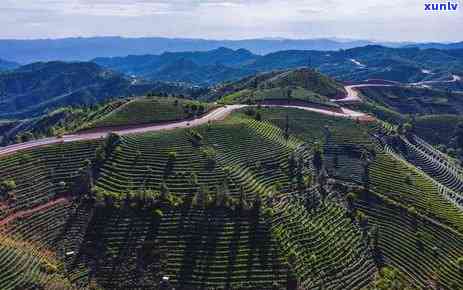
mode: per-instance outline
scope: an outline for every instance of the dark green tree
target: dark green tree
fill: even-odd
[[[316,171],[316,176],[318,176],[323,166],[323,159],[324,161],[323,154],[323,149],[320,143],[318,142],[317,141],[314,145],[313,152],[313,158],[312,162]]]
[[[161,185],[160,190],[160,198],[162,201],[166,201],[168,196],[170,193],[170,191],[166,183],[167,182],[163,182]]]
[[[246,209],[247,207],[247,199],[245,190],[243,186],[244,185],[240,185],[240,189],[239,204],[239,208],[241,211]]]
[[[363,168],[362,180],[364,185],[365,191],[365,193],[368,193],[370,189],[370,182],[369,173],[370,165],[371,165],[373,161],[373,157],[371,153],[366,150],[363,150],[361,156],[361,164]]]
[[[88,195],[92,194],[94,185],[94,179],[91,160],[86,159],[84,163],[83,167],[80,169],[78,174],[74,181],[72,188],[72,194],[78,196],[84,195]]]
[[[463,148],[463,122],[461,122],[457,124],[454,135],[455,140],[457,148]]]

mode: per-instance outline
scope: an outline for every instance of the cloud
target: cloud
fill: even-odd
[[[367,1],[359,0],[346,1],[342,0],[1,0],[0,5],[0,26],[8,28],[0,30],[0,37],[17,37],[24,38],[99,35],[150,36],[224,38],[277,37],[289,37],[304,38],[337,36],[342,37],[369,38],[393,40],[459,40],[455,32],[456,27],[463,27],[463,7],[453,14],[443,13],[431,15],[423,10],[425,0],[371,0]]]

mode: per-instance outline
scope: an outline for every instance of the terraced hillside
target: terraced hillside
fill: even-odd
[[[275,243],[268,230],[268,226],[264,219],[241,215],[237,216],[231,212],[220,208],[203,210],[199,209],[172,210],[164,209],[161,218],[148,210],[130,209],[98,208],[93,215],[81,246],[83,250],[67,266],[72,281],[80,281],[84,284],[90,276],[106,289],[146,289],[158,284],[162,276],[169,276],[172,282],[182,289],[240,288],[249,289],[256,287],[269,289],[272,287],[283,288],[286,281],[287,269]]]
[[[0,145],[6,145],[14,143],[26,142],[31,140],[62,135],[86,130],[113,127],[127,127],[139,125],[162,123],[196,118],[217,107],[217,105],[201,102],[179,97],[160,97],[149,95],[149,96],[118,99],[88,107],[64,107],[51,112],[46,115],[36,118],[13,121],[5,121],[0,123]]]
[[[461,100],[462,93],[442,90],[435,90],[427,88],[423,88],[396,86],[392,86],[390,87],[368,87],[360,88],[361,93],[378,105],[379,105],[403,114],[461,114],[463,111],[463,104]]]
[[[359,199],[354,207],[366,215],[370,228],[378,232],[377,245],[378,256],[386,263],[400,270],[407,280],[418,287],[426,287],[430,285],[439,285],[445,289],[461,289],[462,282],[461,270],[458,262],[462,254],[463,245],[461,232],[456,232],[421,215],[416,216],[413,212],[407,211],[407,208],[391,201],[373,197]]]
[[[461,289],[463,285],[459,265],[462,256],[463,212],[441,191],[440,182],[454,191],[443,175],[417,168],[402,155],[391,149],[379,136],[386,133],[379,123],[336,118],[302,110],[257,107],[241,109],[222,121],[186,129],[120,136],[112,134],[103,140],[60,144],[22,152],[0,158],[0,230],[20,243],[33,244],[34,254],[24,254],[19,250],[4,251],[9,263],[0,263],[0,282],[0,289],[26,289],[44,284],[40,277],[78,289],[159,289],[165,276],[176,289],[295,289],[297,284],[304,289],[370,289],[383,266],[395,267],[409,284],[422,288],[440,283],[445,289]],[[54,257],[48,263],[57,266],[50,277],[42,275],[40,264],[44,257]],[[13,279],[23,267],[36,279]]]
[[[409,86],[367,86],[358,88],[361,91],[363,102],[352,106],[353,109],[360,111],[367,112],[375,116],[379,119],[397,127],[399,132],[408,126],[407,130],[431,144],[437,149],[455,159],[463,160],[463,128],[461,114],[462,110],[461,103],[461,92],[437,90],[426,88],[421,88]]]
[[[314,211],[307,211],[302,198],[299,200],[287,200],[280,203],[273,221],[273,232],[283,246],[283,250],[288,256],[289,260],[293,261],[293,268],[301,281],[301,285],[306,289],[331,288],[336,289],[340,287],[344,289],[354,289],[371,284],[373,277],[377,270],[368,246],[363,240],[361,230],[348,219],[347,212],[332,201],[314,208]]]
[[[416,118],[415,127],[415,132],[419,134],[419,136],[434,145],[438,145],[442,144],[447,146],[450,148],[455,148],[456,146],[454,138],[456,137],[457,133],[457,126],[463,122],[463,117],[456,115],[430,115]]]
[[[47,253],[27,242],[17,240],[7,236],[2,236],[0,242],[0,267],[2,271],[0,275],[0,284],[2,285],[2,289],[17,289],[15,285],[34,285],[32,284],[45,285],[50,283],[52,279],[58,278],[58,262],[52,253]],[[21,272],[21,276],[17,274]]]
[[[87,125],[86,128],[93,128],[138,125],[143,124],[149,124],[166,122],[186,119],[195,117],[203,114],[213,108],[212,104],[179,98],[167,97],[150,97],[136,98],[126,103],[116,110],[104,115]]]
[[[22,120],[17,120],[0,123],[0,144],[5,145],[13,143],[24,142],[45,137],[49,137],[76,131],[86,127],[90,124],[104,117],[127,102],[129,99],[118,99],[120,100],[111,101],[89,107],[65,107],[52,111],[45,115],[40,117]]]
[[[363,185],[360,189],[353,185],[355,205],[349,206],[349,196],[346,207],[357,212],[354,216],[362,217],[365,230],[369,236],[374,257],[378,265],[388,264],[400,270],[410,284],[420,287],[439,284],[446,289],[461,289],[459,262],[462,248],[461,241],[462,230],[461,225],[463,215],[461,208],[461,198],[457,195],[460,191],[457,187],[459,183],[457,175],[451,179],[451,173],[459,167],[453,163],[444,163],[447,170],[436,171],[437,167],[433,161],[414,165],[406,161],[401,155],[391,154],[388,149],[374,144],[378,133],[373,125],[365,131],[369,135],[361,134],[360,127],[350,133],[346,127],[340,133],[336,133],[336,126],[332,125],[326,136],[325,154],[326,166],[333,166],[335,171],[333,175],[341,180]],[[280,118],[275,118],[282,128],[286,127],[286,120],[294,119],[289,131],[303,138],[311,138],[313,128],[319,120],[309,119],[304,124],[302,117],[291,113],[285,121],[284,112]],[[364,158],[359,154],[348,154],[350,158],[341,158],[336,151],[330,150],[330,143],[340,135],[351,141],[351,149],[360,146],[360,150],[373,147],[374,157]],[[433,148],[429,145],[420,142],[417,146],[424,152],[421,158],[431,156],[442,163],[446,157]],[[342,163],[343,169],[339,170],[333,165]],[[341,152],[348,153],[349,149],[345,148]],[[347,145],[344,141],[338,144]],[[270,117],[276,113],[271,111]],[[378,241],[374,247],[374,240]],[[261,115],[265,119],[265,113]]]

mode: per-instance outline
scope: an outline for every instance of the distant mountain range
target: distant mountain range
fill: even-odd
[[[450,43],[427,43],[415,44],[411,44],[404,47],[418,47],[424,49],[428,49],[432,48],[437,49],[463,49],[463,40],[462,42]]]
[[[182,52],[174,53],[168,52],[161,55],[148,55],[108,58],[97,58],[92,61],[104,67],[130,75],[155,80],[184,82],[202,85],[214,84],[226,80],[233,80],[256,73],[255,69],[245,67],[258,60],[260,56],[254,54],[247,50],[242,49],[234,50],[226,48],[219,48],[214,50],[203,52]]]
[[[149,55],[107,58],[97,58],[93,61],[101,66],[127,74],[148,79],[191,83],[199,85],[213,85],[220,82],[237,80],[243,77],[266,71],[290,69],[309,66],[339,80],[346,81],[360,81],[368,79],[385,79],[402,82],[415,82],[435,80],[447,80],[452,79],[453,75],[463,75],[463,49],[446,50],[430,49],[420,49],[416,47],[402,48],[391,48],[373,45],[363,47],[334,51],[296,50],[279,51],[261,56],[244,49],[234,50],[223,48],[202,52],[165,53],[160,55]]]
[[[0,40],[0,58],[24,64],[40,61],[87,61],[97,57],[108,57],[150,54],[161,54],[165,52],[198,51],[205,51],[225,47],[232,49],[246,49],[256,54],[264,54],[284,50],[333,50],[346,49],[373,44],[379,44],[394,47],[407,45],[411,43],[379,43],[361,40],[319,39],[258,39],[236,40],[216,40],[169,38],[133,38],[111,37],[97,37],[93,38],[40,39],[36,40]]]
[[[3,71],[14,69],[20,66],[19,64],[14,62],[8,61],[1,59],[0,60],[0,72]]]
[[[121,74],[102,68],[96,64],[88,62],[73,63],[55,62],[43,63],[39,62],[21,67],[8,72],[0,73],[0,119],[27,118],[41,115],[57,107],[73,105],[90,105],[114,97],[119,97],[134,94],[143,94],[153,91],[174,92],[178,87],[159,82],[143,82],[129,78]]]
[[[220,48],[209,51],[195,52],[171,52],[158,55],[148,55],[106,58],[97,58],[90,62],[39,62],[13,69],[17,64],[9,62],[2,62],[5,71],[0,72],[0,119],[25,118],[41,115],[57,107],[72,105],[88,105],[114,97],[145,93],[154,91],[158,92],[190,95],[194,97],[204,96],[206,89],[197,89],[193,86],[224,86],[228,82],[232,82],[248,77],[267,72],[310,67],[315,71],[329,76],[339,81],[352,82],[361,82],[368,79],[384,79],[406,83],[421,82],[444,89],[457,90],[462,87],[463,67],[463,49],[448,49],[391,48],[380,46],[371,45],[363,47],[335,51],[293,50],[281,51],[263,55],[258,55],[244,49],[233,50],[228,48]],[[307,92],[300,90],[294,94],[305,98],[309,96]]]

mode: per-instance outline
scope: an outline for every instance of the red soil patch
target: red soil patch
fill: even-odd
[[[4,218],[0,220],[0,227],[6,226],[10,223],[20,218],[23,218],[28,217],[36,213],[49,208],[55,205],[63,203],[66,203],[70,201],[69,199],[65,197],[61,197],[50,201],[46,203],[30,209],[15,212]]]

